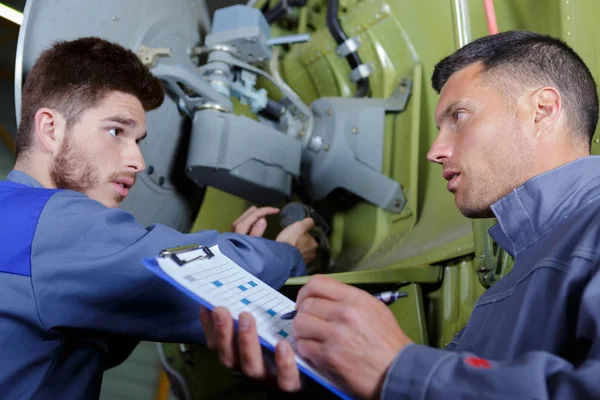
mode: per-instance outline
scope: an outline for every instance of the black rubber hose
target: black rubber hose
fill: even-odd
[[[269,24],[273,23],[285,15],[286,11],[287,11],[284,0],[280,0],[275,6],[264,13],[265,18]],[[307,0],[288,0],[287,3],[288,7],[301,7],[306,6]]]
[[[286,10],[285,6],[283,1],[279,1],[276,5],[264,13],[265,18],[269,24],[279,19],[285,14]]]
[[[260,114],[268,118],[273,119],[277,119],[281,118],[286,111],[286,109],[284,105],[274,100],[268,99],[267,105],[265,109],[261,110]]]
[[[338,45],[344,43],[348,38],[340,25],[337,17],[339,6],[339,0],[328,0],[327,5],[326,22],[329,30]],[[369,91],[369,83],[368,78],[361,78],[357,83],[357,90],[354,97],[365,97]],[[359,55],[355,52],[347,54],[346,58],[351,68],[354,69],[362,64]]]

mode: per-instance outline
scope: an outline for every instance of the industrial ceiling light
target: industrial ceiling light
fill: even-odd
[[[13,22],[16,24],[21,25],[23,21],[23,15],[21,12],[17,11],[12,8],[0,3],[0,16]]]

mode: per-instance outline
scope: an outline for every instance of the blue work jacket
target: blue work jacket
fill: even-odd
[[[495,203],[491,208],[499,222],[489,232],[493,239],[515,259],[514,269],[489,289],[478,301],[468,323],[444,351],[414,344],[404,348],[395,359],[385,379],[382,399],[600,399],[600,157],[590,155],[533,178]]]
[[[19,171],[11,171],[6,181],[0,181],[0,397],[4,400],[21,399],[98,399],[104,369],[122,362],[140,340],[193,343],[203,342],[198,304],[144,268],[142,259],[157,255],[160,249],[195,243],[211,246],[217,244],[223,253],[263,281],[276,288],[282,286],[289,276],[305,275],[305,268],[300,252],[290,245],[244,235],[211,231],[183,234],[162,225],[142,226],[126,211],[106,207],[76,191],[45,189],[31,177]]]

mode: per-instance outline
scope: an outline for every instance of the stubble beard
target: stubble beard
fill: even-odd
[[[61,146],[50,171],[50,176],[57,188],[77,191],[86,194],[99,183],[99,174],[96,168],[92,166],[87,155],[83,152],[73,147],[68,135],[67,135]]]
[[[98,169],[92,165],[87,155],[83,152],[75,149],[68,138],[62,144],[53,166],[50,172],[51,178],[57,188],[77,191],[89,196],[91,190],[99,185],[100,181]],[[129,177],[135,181],[135,173],[115,173],[108,178],[107,184],[124,177]],[[112,199],[118,205],[124,201],[124,197],[115,192]]]
[[[477,182],[472,182],[469,188],[466,184],[469,193],[465,193],[464,203],[459,209],[463,215],[469,218],[487,218],[494,217],[491,206],[495,203],[509,194],[516,188],[525,183],[524,172],[531,170],[533,156],[527,143],[523,141],[523,132],[516,118],[512,118],[506,122],[506,129],[510,129],[511,133],[505,140],[509,140],[503,154],[495,155],[495,164],[486,171],[482,171],[479,175],[473,175]]]

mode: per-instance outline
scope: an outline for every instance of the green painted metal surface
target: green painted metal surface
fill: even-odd
[[[513,262],[488,236],[487,231],[496,220],[468,220],[459,213],[441,175],[441,167],[427,163],[426,154],[437,133],[433,116],[438,97],[429,84],[435,63],[469,41],[488,34],[482,0],[430,0],[426,2],[411,0],[341,0],[339,21],[349,37],[358,35],[363,42],[358,52],[363,62],[372,62],[376,69],[370,79],[372,97],[387,98],[403,77],[411,77],[415,84],[406,111],[386,116],[383,161],[383,172],[402,184],[407,200],[406,208],[397,215],[359,201],[343,208],[330,203],[324,209],[331,217],[332,276],[343,282],[359,286],[408,284],[414,303],[399,302],[391,307],[400,324],[413,340],[439,347],[444,347],[466,323],[476,301],[488,286],[510,271]],[[309,43],[291,46],[281,56],[278,67],[283,78],[308,104],[322,96],[352,96],[356,88],[348,78],[350,69],[346,61],[335,54],[336,44],[325,26],[325,0],[309,0],[307,6],[273,29],[279,35],[302,32],[311,33],[313,39]],[[600,41],[600,31],[594,29],[595,17],[600,14],[600,2],[589,0],[501,0],[494,2],[499,30],[525,29],[560,37],[575,48],[589,66],[597,80],[600,76],[600,56],[595,47]],[[207,195],[196,228],[222,225],[223,210],[214,215],[210,210],[231,207],[230,220],[243,209],[238,200],[219,195]],[[284,292],[292,298],[309,277],[289,279]],[[595,138],[592,153],[599,153],[600,138]]]
[[[330,238],[333,262],[329,270],[337,280],[368,289],[394,287],[402,283],[411,295],[390,307],[401,325],[413,341],[444,347],[466,323],[478,298],[489,285],[509,272],[512,266],[511,259],[492,242],[486,232],[495,220],[471,221],[460,214],[441,174],[441,167],[427,162],[426,154],[437,133],[433,116],[438,97],[431,87],[430,78],[435,64],[467,41],[486,35],[487,29],[482,0],[340,0],[340,22],[349,37],[360,36],[362,44],[358,52],[363,61],[373,63],[375,70],[370,79],[371,97],[388,98],[404,77],[410,77],[414,83],[410,100],[404,112],[386,115],[383,160],[383,173],[398,181],[403,187],[408,202],[400,215],[385,211],[365,202],[334,198],[316,206],[330,218],[332,229]],[[326,0],[309,0],[304,8],[293,12],[271,29],[274,35],[310,32],[311,42],[280,48],[277,61],[271,64],[307,104],[321,97],[334,96],[352,96],[356,87],[349,79],[350,69],[346,61],[335,54],[336,44],[325,26]],[[594,27],[600,11],[600,0],[497,0],[494,5],[500,31],[523,29],[560,37],[573,47],[589,66],[597,81],[600,77],[600,31]],[[178,344],[163,346],[172,364],[185,377],[195,398],[265,398],[270,391],[220,366],[215,354],[202,346],[189,346],[184,354]],[[244,200],[212,188],[207,188],[203,203],[192,230],[209,229],[229,231],[232,223],[250,204]],[[309,277],[289,279],[283,291],[292,298]],[[277,217],[270,217],[267,237],[276,237],[278,223]],[[276,99],[279,95],[273,87],[260,78],[259,83]],[[592,147],[593,154],[600,154],[600,138],[597,131]],[[235,103],[235,112],[251,116],[246,106]],[[255,6],[274,5],[276,0],[258,0]]]

